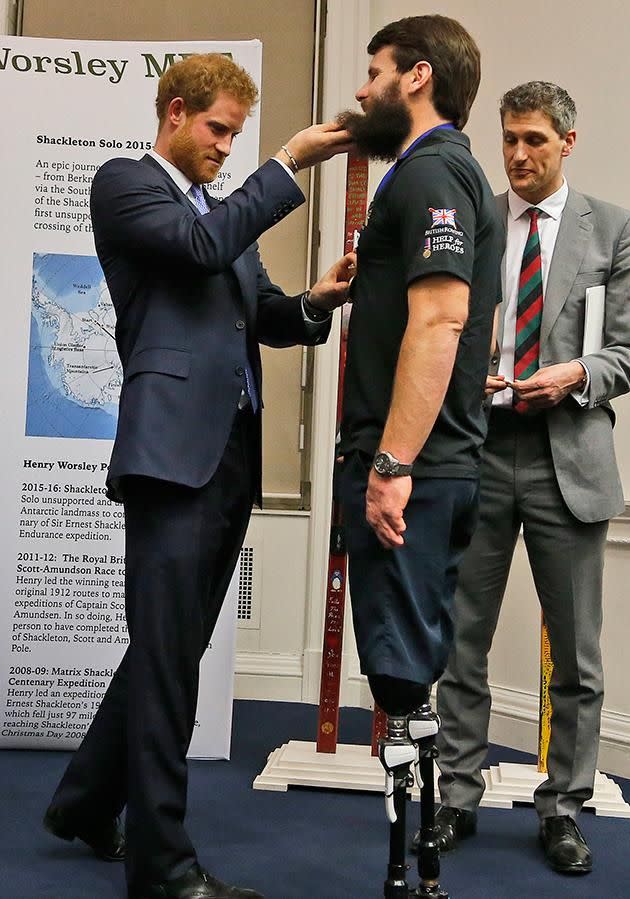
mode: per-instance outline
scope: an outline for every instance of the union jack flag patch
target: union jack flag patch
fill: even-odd
[[[449,226],[455,229],[456,225],[455,221],[456,209],[454,208],[448,209],[444,208],[436,209],[429,207],[428,211],[432,214],[432,228],[439,226]]]

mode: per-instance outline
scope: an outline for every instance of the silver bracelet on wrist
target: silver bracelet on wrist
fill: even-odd
[[[298,174],[299,168],[297,161],[293,155],[288,149],[286,145],[282,145],[281,150],[285,152],[289,160],[294,173],[294,174]]]

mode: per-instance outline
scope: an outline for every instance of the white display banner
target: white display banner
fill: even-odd
[[[105,497],[104,479],[115,431],[122,372],[113,337],[115,318],[106,284],[94,250],[89,211],[90,183],[97,168],[113,155],[138,157],[152,146],[157,129],[154,103],[159,75],[177,60],[197,52],[229,53],[261,85],[261,42],[101,42],[0,36],[0,83],[5,125],[0,148],[2,199],[0,206],[0,268],[2,272],[3,321],[2,400],[0,588],[0,747],[70,748],[79,744],[128,642],[125,624],[123,510]],[[203,664],[197,723],[190,754],[205,757],[229,756],[236,618],[236,584],[234,580]],[[210,192],[225,197],[258,166],[259,120],[257,106]]]

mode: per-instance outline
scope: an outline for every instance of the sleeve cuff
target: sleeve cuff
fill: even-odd
[[[307,323],[319,324],[330,319],[332,312],[318,309],[311,304],[308,299],[310,291],[307,291],[302,294],[301,300],[302,312],[304,320]]]
[[[281,160],[274,156],[270,158],[274,160],[278,164],[289,174],[293,181],[295,181],[295,175],[291,168]]]
[[[571,396],[577,401],[580,406],[584,407],[588,405],[589,401],[590,383],[591,379],[589,370],[586,364],[580,359],[576,360],[581,365],[584,371],[586,380],[584,386],[580,389],[572,391]]]

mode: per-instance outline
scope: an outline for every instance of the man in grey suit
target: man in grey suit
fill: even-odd
[[[561,873],[588,873],[592,867],[592,855],[575,821],[584,802],[591,798],[597,757],[603,682],[600,647],[603,560],[608,520],[622,511],[624,503],[613,445],[614,414],[608,402],[630,389],[630,212],[573,191],[563,178],[562,165],[575,146],[575,106],[567,92],[553,84],[533,81],[510,90],[501,100],[504,164],[511,188],[496,200],[508,232],[503,270],[504,301],[497,309],[496,338],[486,390],[489,405],[489,431],[482,464],[480,522],[460,569],[454,646],[438,691],[441,808],[435,818],[442,852],[476,831],[476,810],[485,789],[481,768],[486,753],[490,703],[486,665],[520,527],[549,633],[554,667],[550,690],[553,712],[547,776],[533,797],[540,820],[540,838],[549,865]],[[593,320],[592,304],[603,295],[605,289],[605,314],[602,332],[588,349],[583,345],[587,291]]]

